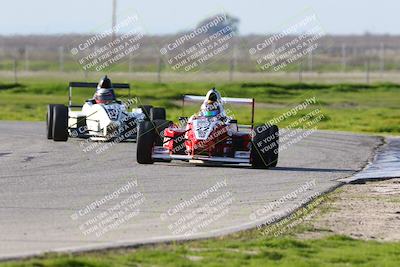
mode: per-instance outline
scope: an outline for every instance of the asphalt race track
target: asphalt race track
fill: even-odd
[[[193,231],[191,237],[214,236],[248,228],[275,216],[282,217],[314,194],[329,191],[340,184],[339,180],[350,176],[365,166],[372,157],[374,149],[381,141],[379,137],[320,131],[312,134],[281,152],[278,167],[270,170],[256,170],[246,167],[234,167],[195,166],[189,163],[175,162],[170,164],[138,165],[135,158],[136,143],[102,144],[96,147],[87,147],[94,144],[75,139],[63,143],[45,140],[45,123],[9,122],[0,122],[0,259],[41,253],[47,251],[60,251],[98,248],[186,238],[185,234],[188,230]],[[283,198],[281,202],[266,212],[262,207]],[[211,215],[207,218],[207,210]],[[96,203],[96,208],[90,203]]]

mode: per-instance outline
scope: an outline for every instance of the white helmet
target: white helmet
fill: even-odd
[[[206,97],[201,107],[201,112],[203,116],[208,117],[214,117],[224,113],[223,108],[222,99],[220,93],[214,88],[206,93]]]

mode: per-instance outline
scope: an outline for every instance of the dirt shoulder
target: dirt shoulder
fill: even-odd
[[[332,201],[326,201],[318,207],[317,215],[308,220],[307,223],[311,225],[312,230],[299,234],[299,238],[317,238],[328,235],[339,234],[349,236],[357,239],[387,241],[400,241],[400,178],[390,180],[374,182],[368,182],[364,184],[350,184],[342,187],[333,193],[330,198]]]

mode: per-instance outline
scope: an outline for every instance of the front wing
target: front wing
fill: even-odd
[[[170,161],[171,160],[180,160],[187,161],[195,163],[204,163],[208,162],[212,163],[233,164],[238,164],[243,163],[250,164],[250,151],[235,151],[235,157],[208,156],[202,155],[185,155],[171,154],[169,150],[161,146],[155,146],[153,149],[152,158],[156,160]]]

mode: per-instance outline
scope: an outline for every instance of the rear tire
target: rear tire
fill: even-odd
[[[169,127],[169,126],[172,122],[171,121],[163,120],[156,120],[152,121],[155,128],[155,133],[154,131],[155,137],[155,145],[158,146],[163,146],[164,140],[164,130]]]
[[[53,140],[56,141],[67,141],[68,139],[68,109],[66,106],[62,105],[55,105],[53,108]]]
[[[153,164],[154,162],[152,155],[155,139],[155,129],[153,123],[150,121],[142,121],[139,125],[138,129],[137,140],[137,162],[141,164]]]
[[[150,112],[153,107],[154,106],[148,105],[142,105],[138,107],[141,108],[143,113],[145,114],[147,120],[150,120]]]
[[[263,126],[257,126],[255,129],[255,135],[252,140],[251,157],[252,167],[254,168],[265,169],[277,166],[279,149],[279,130],[277,126],[273,124],[271,127],[267,127]]]
[[[46,131],[47,139],[53,139],[53,110],[54,106],[61,105],[59,104],[49,104],[47,109],[46,120]]]
[[[150,119],[153,120],[166,120],[166,110],[163,108],[152,108],[150,111]]]

